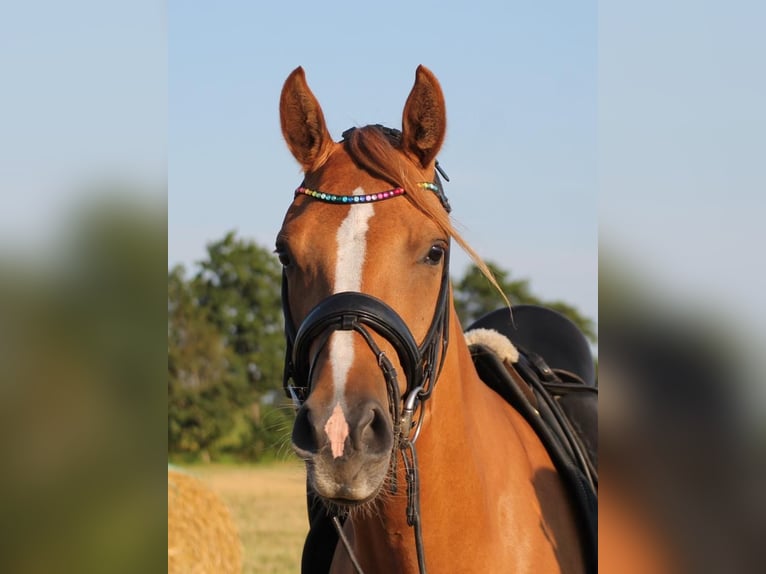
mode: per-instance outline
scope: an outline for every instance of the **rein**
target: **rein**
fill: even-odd
[[[407,490],[407,524],[413,528],[420,574],[426,573],[420,518],[418,465],[415,445],[423,423],[425,402],[431,397],[445,360],[448,343],[449,319],[449,248],[444,257],[440,289],[436,300],[432,321],[422,342],[418,345],[405,322],[391,307],[381,300],[361,292],[342,292],[331,295],[315,306],[296,329],[289,305],[288,284],[285,270],[282,279],[282,305],[285,322],[286,352],[283,385],[286,393],[298,408],[309,397],[315,363],[334,331],[352,331],[361,335],[376,358],[386,382],[389,406],[394,428],[394,451],[391,458],[392,474],[391,492],[397,493],[397,449],[401,455]],[[407,192],[400,188],[366,196],[340,196],[299,187],[295,195],[306,195],[327,203],[343,204],[378,201],[397,197]],[[397,372],[390,360],[373,339],[372,332],[387,340],[397,353],[407,384],[404,397],[400,392]],[[342,529],[340,516],[334,515],[332,521],[356,571],[361,574],[362,570]],[[435,192],[449,213],[449,205],[443,191],[439,175],[435,174],[434,182],[418,184]],[[389,137],[398,131],[383,127]],[[312,355],[312,344],[317,343]]]

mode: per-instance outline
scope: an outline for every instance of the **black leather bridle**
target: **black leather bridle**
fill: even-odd
[[[444,256],[440,288],[436,299],[431,323],[423,340],[418,344],[406,323],[388,304],[372,296],[359,292],[343,292],[331,295],[317,304],[297,327],[290,311],[288,279],[284,270],[282,280],[282,304],[285,322],[286,352],[283,384],[286,394],[299,407],[310,395],[314,366],[329,338],[335,331],[353,331],[362,336],[375,356],[386,383],[391,417],[393,422],[395,447],[391,459],[393,480],[391,488],[394,493],[397,489],[396,478],[397,450],[401,451],[407,485],[407,522],[414,530],[419,567],[422,574],[426,572],[420,524],[418,468],[415,444],[422,426],[424,404],[431,397],[446,357],[449,327],[449,245]],[[397,370],[375,341],[373,333],[383,338],[395,349],[407,383],[405,394],[401,396]],[[357,571],[361,570],[342,531],[340,522],[335,515],[333,521]],[[434,183],[438,188],[437,194],[448,212],[449,208],[438,173],[434,173]],[[385,128],[389,137],[397,135],[398,131]]]

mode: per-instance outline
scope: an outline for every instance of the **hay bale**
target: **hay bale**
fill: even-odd
[[[181,472],[168,469],[168,574],[218,574],[241,573],[242,565],[242,545],[228,509],[220,497],[213,492],[199,480]]]

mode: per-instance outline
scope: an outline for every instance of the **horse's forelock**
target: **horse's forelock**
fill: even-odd
[[[491,271],[483,260],[455,229],[448,214],[439,203],[430,200],[431,191],[422,188],[417,184],[421,181],[409,174],[414,170],[406,170],[407,159],[399,147],[399,143],[382,132],[377,126],[369,125],[351,131],[345,141],[346,147],[354,162],[374,176],[384,180],[394,187],[401,187],[407,191],[404,197],[432,221],[436,223],[449,237],[453,238],[471,258],[479,269],[496,289],[506,303],[510,308],[510,303]]]
[[[430,200],[431,192],[418,186],[421,180],[412,174],[414,170],[406,168],[410,161],[403,154],[396,139],[386,135],[377,126],[369,125],[352,131],[347,139],[347,149],[354,161],[372,175],[386,181],[394,187],[401,187],[407,191],[405,197],[420,211],[439,226],[447,234],[462,243],[451,223],[449,215],[441,206]]]

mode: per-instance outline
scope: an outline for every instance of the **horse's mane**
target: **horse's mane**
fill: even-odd
[[[509,308],[511,304],[491,271],[483,260],[455,229],[448,213],[441,205],[429,199],[433,192],[421,188],[418,181],[409,176],[404,164],[407,160],[402,155],[399,138],[391,133],[384,133],[376,124],[350,130],[344,134],[346,147],[354,162],[374,176],[384,180],[393,186],[402,188],[406,190],[404,197],[436,224],[450,237],[454,239],[470,257],[477,267],[497,290]]]

